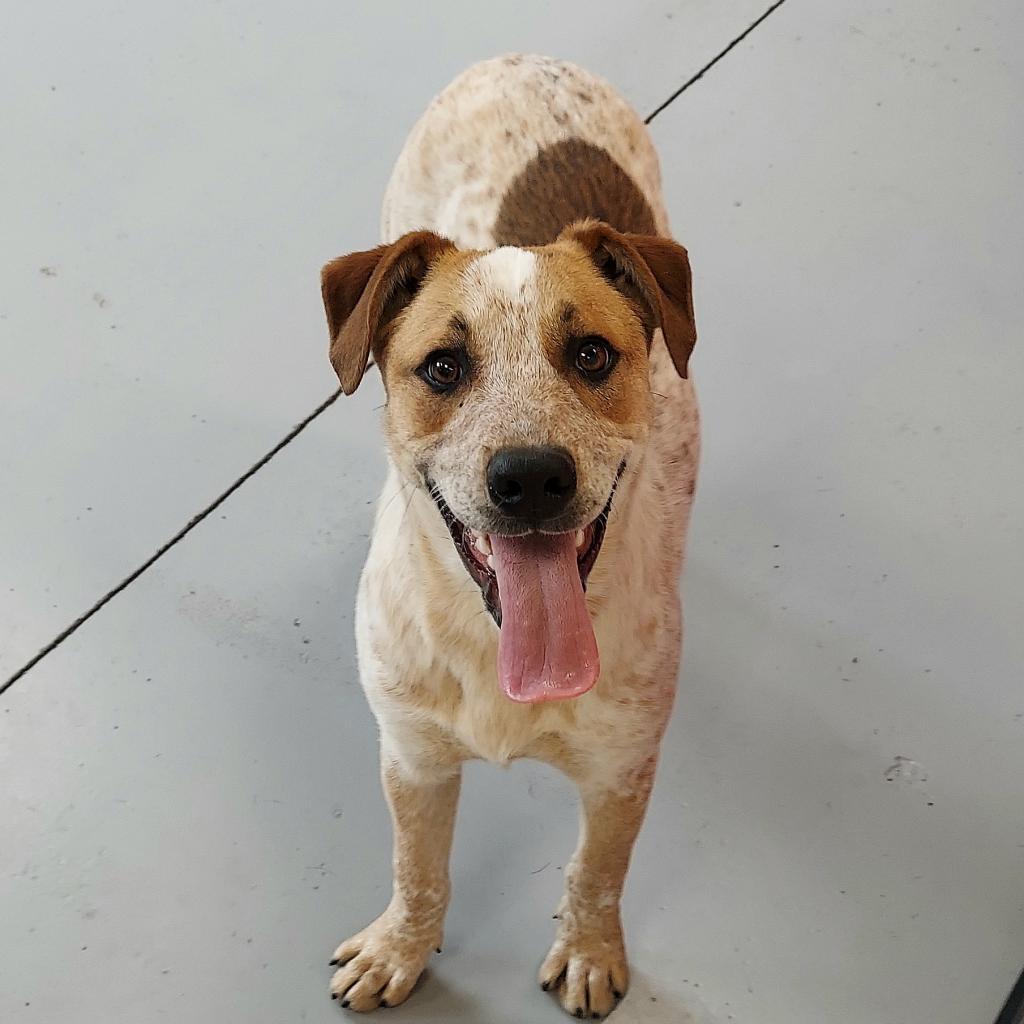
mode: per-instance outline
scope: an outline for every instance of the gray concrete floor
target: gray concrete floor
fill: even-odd
[[[705,420],[705,458],[686,580],[688,641],[679,699],[624,911],[636,984],[614,1019],[657,1024],[960,1024],[993,1019],[1024,958],[1024,719],[1021,263],[1024,251],[1021,7],[1011,0],[786,2],[653,121],[674,227],[694,259],[701,340],[695,360]],[[315,276],[324,258],[374,243],[378,202],[402,137],[430,96],[472,59],[519,48],[566,55],[610,77],[644,114],[653,110],[767,10],[769,0],[491,5],[451,2],[395,12],[372,4],[257,5],[64,3],[16,11],[0,43],[3,245],[0,249],[0,679],[8,678],[250,466],[332,391]],[[378,913],[387,898],[389,825],[376,780],[374,727],[355,678],[352,599],[382,468],[376,383],[325,412],[188,536],[14,684],[0,702],[0,1020],[35,1023],[336,1021],[325,962],[338,941]],[[453,861],[454,894],[445,951],[396,1021],[556,1022],[562,1015],[533,984],[576,827],[571,788],[541,765],[469,770]]]

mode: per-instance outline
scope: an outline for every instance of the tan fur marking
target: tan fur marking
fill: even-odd
[[[462,392],[445,395],[434,393],[414,372],[434,350],[470,345],[469,335],[462,331],[453,331],[453,320],[463,320],[464,291],[462,281],[465,270],[478,253],[452,250],[436,263],[416,298],[395,323],[390,333],[381,371],[388,397],[386,419],[388,435],[396,441],[400,438],[424,439],[440,433],[457,413],[463,400]]]
[[[646,423],[649,417],[649,402],[647,344],[643,324],[631,305],[598,273],[593,264],[576,246],[561,243],[537,250],[541,260],[545,314],[542,320],[542,342],[548,359],[568,383],[578,399],[596,414],[622,426]],[[618,353],[618,362],[607,379],[596,385],[588,382],[574,366],[571,341],[593,335],[607,340]],[[574,311],[568,322],[562,312],[569,306]]]

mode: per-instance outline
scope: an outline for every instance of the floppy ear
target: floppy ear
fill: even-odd
[[[668,350],[678,374],[686,379],[688,360],[696,342],[696,330],[692,300],[692,279],[687,251],[677,243],[661,236],[621,233],[604,223],[591,221],[572,226],[562,234],[581,244],[610,283],[634,304],[648,333],[649,342],[654,329],[660,327]]]
[[[365,373],[371,351],[378,356],[387,338],[387,329],[412,300],[437,256],[454,247],[452,243],[429,231],[408,233],[392,244],[338,258],[326,264],[321,271],[321,287],[330,335],[330,359],[346,395],[352,395]]]

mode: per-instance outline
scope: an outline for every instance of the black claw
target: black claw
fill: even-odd
[[[332,993],[331,995],[331,999],[333,1000],[337,1000],[338,998],[338,994],[336,993]]]
[[[581,1007],[577,1007],[575,1011],[575,1017],[581,1019],[585,1017],[585,1010]]]
[[[346,999],[342,1001],[340,1005],[341,1005],[342,1008],[348,1008],[350,1005],[350,1000]]]
[[[624,998],[624,994],[616,989],[613,989],[613,995],[616,1000],[620,1000]]]
[[[566,977],[567,968],[563,968],[557,976],[542,983],[541,987],[545,991],[549,991],[558,988],[562,981]]]
[[[591,1018],[595,1020],[600,1019],[601,1015],[597,1012],[595,1011],[591,1013]]]
[[[436,950],[435,950],[437,954],[441,954],[442,952],[442,948],[440,947],[436,947]]]
[[[333,967],[339,965],[339,960],[340,959],[336,958],[329,961],[329,966]]]
[[[380,1009],[381,1008],[390,1008],[389,1004],[387,1000],[382,999],[379,1004]]]

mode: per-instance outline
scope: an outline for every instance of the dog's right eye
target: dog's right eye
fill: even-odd
[[[459,383],[464,374],[464,361],[459,354],[449,351],[436,351],[429,355],[417,372],[431,387],[440,392],[450,391]]]

